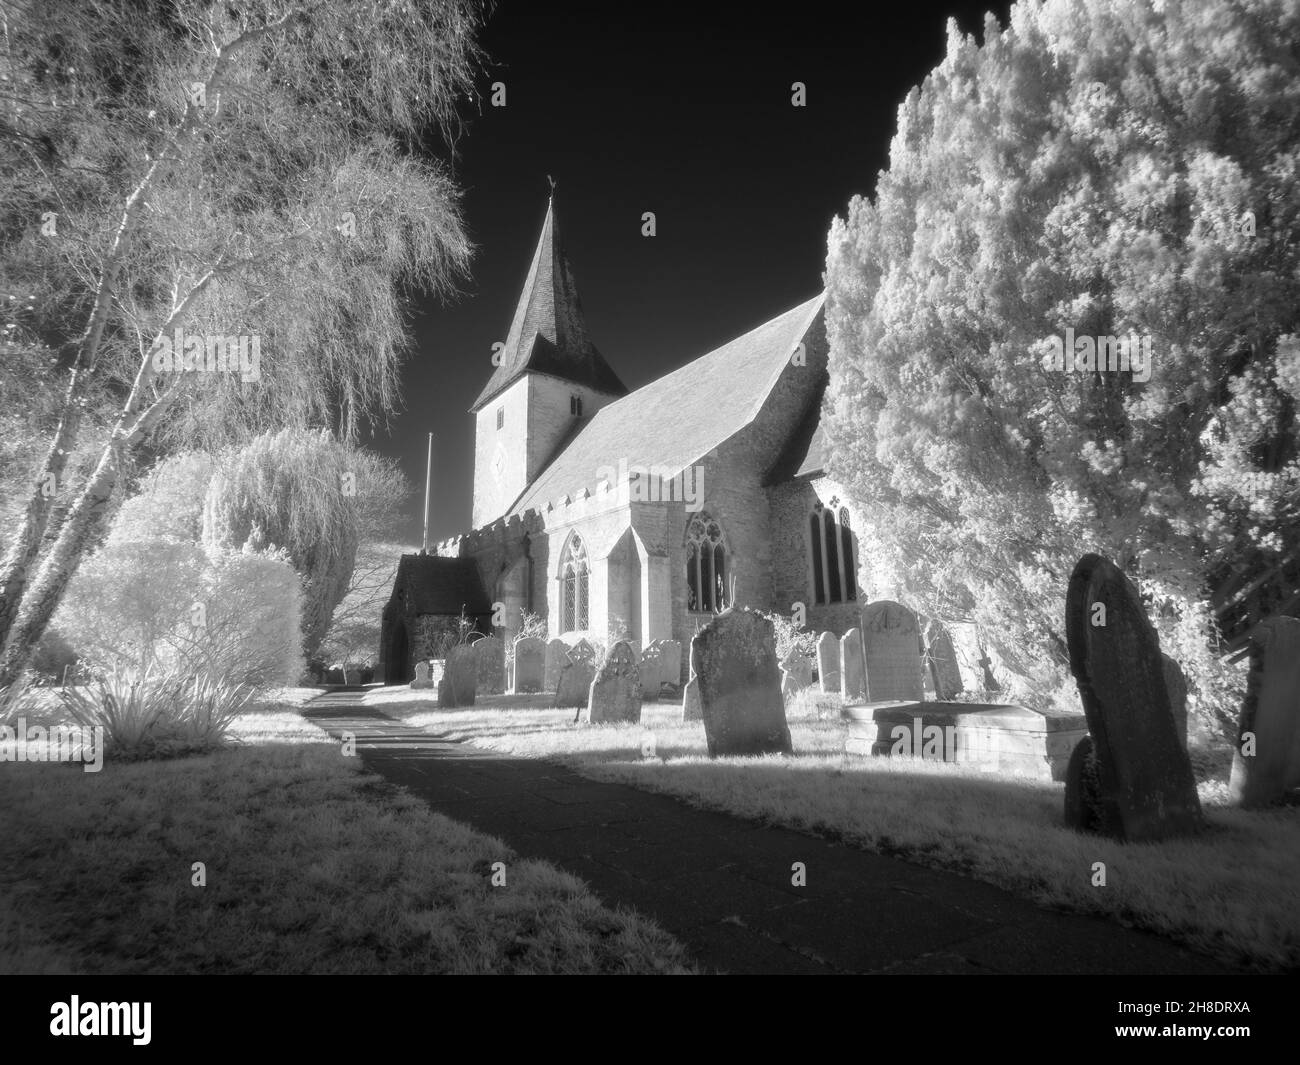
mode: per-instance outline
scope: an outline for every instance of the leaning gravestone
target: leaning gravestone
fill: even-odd
[[[559,679],[560,673],[569,660],[569,648],[561,639],[554,638],[547,643],[545,649],[543,689],[548,692],[555,691]]]
[[[476,664],[478,689],[484,693],[499,694],[504,689],[504,643],[496,637],[485,637],[472,644]]]
[[[820,687],[823,694],[840,694],[840,667],[839,642],[832,632],[824,631],[817,640],[817,658]]]
[[[534,693],[541,690],[544,677],[544,664],[545,644],[539,637],[523,637],[515,641],[511,690],[513,694]]]
[[[642,653],[638,668],[642,686],[642,694],[645,699],[658,699],[662,680],[662,650],[657,644],[650,644]]]
[[[1119,824],[1115,836],[1129,842],[1151,841],[1196,832],[1204,825],[1190,762],[1178,736],[1156,634],[1131,583],[1117,567],[1097,554],[1086,555],[1079,561],[1071,577],[1066,602],[1066,631],[1071,669],[1077,683],[1096,754],[1100,803],[1114,803]]]
[[[409,685],[411,689],[428,689],[433,687],[433,683],[430,677],[430,667],[428,661],[420,660],[415,665],[415,674],[413,679]]]
[[[471,646],[461,645],[450,649],[445,660],[443,673],[438,686],[438,706],[445,709],[474,706],[475,702],[477,679],[477,658]]]
[[[1290,789],[1300,786],[1300,618],[1274,617],[1261,622],[1251,633],[1249,673],[1228,791],[1233,802],[1245,808],[1264,806],[1282,799]]]
[[[639,722],[641,716],[642,688],[635,650],[625,641],[620,641],[614,645],[590,686],[588,702],[579,720],[593,724],[609,722]]]
[[[732,608],[716,616],[701,629],[693,639],[691,660],[698,672],[703,719],[709,756],[793,753],[781,695],[780,671],[775,652],[775,634],[772,622],[752,610]]]
[[[932,620],[927,629],[926,652],[927,671],[938,701],[951,700],[964,689],[954,643],[946,628],[941,623]]]
[[[840,639],[841,679],[841,692],[845,702],[853,702],[866,699],[867,679],[864,651],[861,630],[855,627],[848,630]]]
[[[917,617],[912,611],[895,602],[886,600],[869,604],[862,612],[862,632],[864,641],[867,696],[869,702],[897,700],[920,701],[924,696],[923,667],[920,648],[920,630]]]
[[[1188,690],[1184,674],[1177,661],[1170,656],[1162,653],[1162,663],[1166,685],[1170,698],[1171,709],[1182,746],[1185,751],[1188,747],[1188,709],[1187,704]]]
[[[566,707],[584,707],[588,704],[590,688],[595,678],[595,669],[591,661],[580,654],[577,658],[570,658],[559,674],[553,706],[557,708]]]

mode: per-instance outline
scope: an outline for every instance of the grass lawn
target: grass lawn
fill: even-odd
[[[677,942],[643,917],[607,910],[577,879],[543,862],[518,860],[502,843],[441,816],[370,774],[292,709],[314,691],[280,691],[275,702],[245,715],[236,725],[242,744],[213,755],[105,767],[98,774],[61,764],[0,762],[0,807],[7,813],[0,841],[0,973],[631,973],[689,971],[684,951]],[[491,886],[492,862],[506,862],[506,887]],[[206,887],[191,886],[194,862],[206,863]]]
[[[1300,807],[1248,813],[1226,805],[1226,760],[1212,754],[1196,758],[1209,829],[1197,838],[1156,844],[1126,845],[1069,831],[1063,825],[1063,784],[991,775],[949,763],[903,759],[844,757],[841,723],[793,708],[789,717],[796,756],[708,760],[702,724],[681,725],[679,706],[646,702],[641,725],[574,726],[574,710],[537,709],[538,697],[488,697],[468,711],[438,711],[424,693],[395,688],[366,693],[366,703],[412,724],[510,754],[558,760],[588,775],[674,795],[701,806],[829,836],[994,883],[1042,903],[1082,913],[1100,914],[1163,934],[1227,961],[1269,971],[1300,969]],[[1092,865],[1106,863],[1106,887],[1092,887]],[[653,733],[657,758],[641,758],[642,740]]]

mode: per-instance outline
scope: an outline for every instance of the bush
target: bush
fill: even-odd
[[[208,751],[223,745],[229,725],[247,706],[254,690],[205,675],[180,677],[160,671],[114,670],[86,687],[60,690],[60,698],[74,720],[85,728],[103,727],[106,758],[123,761],[171,757]]]
[[[172,539],[111,543],[80,568],[57,615],[59,628],[89,663],[101,669],[130,669],[141,675],[155,666],[167,673],[191,676],[202,673],[236,682],[269,685],[293,682],[303,670],[299,629],[302,596],[300,580],[282,553],[207,549]]]
[[[797,650],[801,655],[814,661],[816,660],[816,644],[818,633],[805,629],[797,628],[788,616],[782,614],[761,612],[763,617],[772,622],[775,631],[776,653],[778,662],[783,661],[792,649]]]

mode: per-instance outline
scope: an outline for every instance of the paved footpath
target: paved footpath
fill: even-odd
[[[545,859],[585,880],[606,905],[623,904],[653,918],[685,945],[702,969],[735,973],[1021,973],[1162,974],[1232,971],[1161,938],[1102,919],[1052,912],[991,885],[789,830],[690,807],[679,800],[619,784],[594,781],[550,762],[502,755],[413,728],[362,706],[356,693],[341,692],[316,698],[302,712],[334,737],[351,731],[367,767],[424,800],[436,811],[507,842],[520,856]],[[792,863],[805,863],[807,887],[792,886]]]

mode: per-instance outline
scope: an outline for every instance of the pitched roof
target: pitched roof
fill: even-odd
[[[825,440],[821,422],[821,395],[808,406],[803,418],[790,437],[784,449],[768,472],[764,482],[767,486],[824,472],[825,458]]]
[[[539,239],[501,355],[501,360],[470,410],[477,411],[496,395],[528,372],[543,373],[587,386],[599,392],[622,396],[629,391],[590,340],[571,267],[564,252],[552,200],[549,204]]]
[[[821,312],[824,298],[821,294],[599,410],[511,508],[511,515],[541,508],[567,494],[571,497],[596,488],[598,471],[626,460],[628,466],[657,467],[668,477],[690,466],[753,421],[789,362],[793,352]]]
[[[462,609],[470,616],[491,614],[491,605],[483,587],[478,568],[471,558],[455,558],[417,554],[405,554],[400,558],[393,586],[393,599],[401,590],[405,592],[414,614],[460,615]]]

